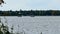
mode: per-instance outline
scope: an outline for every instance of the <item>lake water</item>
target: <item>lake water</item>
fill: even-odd
[[[14,28],[13,32],[15,33],[18,32],[20,33],[21,32],[25,32],[27,34],[40,34],[42,31],[42,34],[60,34],[60,16],[41,16],[31,17],[27,16],[17,17],[18,16],[11,17],[13,16],[9,17],[11,16],[6,16],[8,25],[9,26],[9,30],[11,33],[11,28],[13,24]],[[1,17],[2,19],[3,24],[5,21],[4,16]]]

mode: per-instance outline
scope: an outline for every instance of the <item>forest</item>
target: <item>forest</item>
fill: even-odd
[[[60,16],[60,10],[26,10],[14,11],[10,10],[8,11],[0,11],[0,16]]]

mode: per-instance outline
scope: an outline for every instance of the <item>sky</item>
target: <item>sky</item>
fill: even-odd
[[[4,0],[6,4],[2,4],[3,7],[0,6],[0,10],[21,10],[19,9],[26,10],[32,10],[30,9],[37,10],[60,10],[60,0]]]

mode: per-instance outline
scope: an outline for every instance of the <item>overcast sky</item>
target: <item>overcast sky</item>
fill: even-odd
[[[50,9],[56,9],[54,10],[60,9],[60,0],[3,0],[7,3],[2,5],[4,6],[2,7],[0,7],[0,10],[18,10],[23,9],[24,10],[37,9],[45,10]]]

